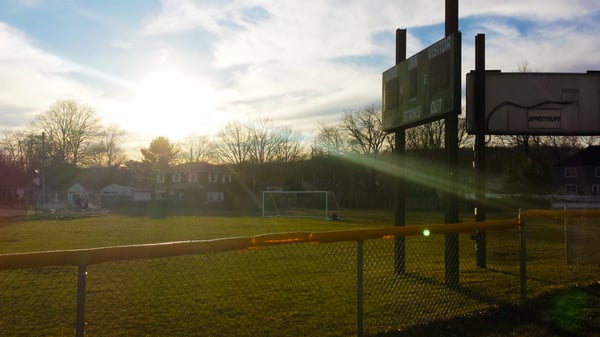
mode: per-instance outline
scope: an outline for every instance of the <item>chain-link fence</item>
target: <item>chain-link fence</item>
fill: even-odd
[[[337,232],[292,233],[232,239],[46,253],[3,255],[0,260],[0,330],[4,336],[89,336],[344,336],[368,335],[460,316],[505,304],[519,304],[523,290],[523,246],[516,220],[495,222],[403,227]],[[597,269],[587,266],[564,266],[564,252],[555,251],[563,260],[554,256],[553,245],[546,246],[545,239],[556,240],[542,222],[527,231],[527,292],[536,295],[555,287],[598,279]],[[475,231],[486,229],[485,268],[478,267],[475,255]],[[458,281],[450,281],[445,261],[448,251],[456,248],[459,254]],[[458,233],[458,247],[447,247],[447,233]],[[403,254],[398,254],[398,239],[403,239]]]
[[[526,233],[527,273],[527,288],[529,297],[535,297],[552,290],[568,286],[583,285],[596,281],[600,281],[600,249],[597,242],[600,237],[600,210],[569,210],[561,211],[539,210],[529,210],[524,213],[523,221],[525,222]]]

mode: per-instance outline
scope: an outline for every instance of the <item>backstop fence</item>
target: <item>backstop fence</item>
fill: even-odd
[[[592,218],[600,215],[599,211],[527,211],[518,219],[469,223],[396,227],[330,232],[303,232],[261,235],[252,237],[47,252],[0,255],[0,330],[3,336],[257,336],[367,336],[470,314],[506,304],[516,304],[554,289],[600,281],[597,264],[589,263],[586,259],[566,261],[565,234],[570,224],[564,219],[584,219],[589,226]],[[459,282],[448,286],[445,261],[445,239],[446,235],[459,235]],[[486,233],[486,266],[476,264],[474,236],[477,231]],[[403,269],[398,271],[398,240],[403,243]]]

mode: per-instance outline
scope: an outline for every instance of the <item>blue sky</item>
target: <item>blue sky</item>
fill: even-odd
[[[406,28],[408,32],[408,57],[443,37],[444,1],[322,0],[217,0],[0,0],[0,13],[0,130],[22,129],[57,100],[72,99],[94,108],[105,124],[117,124],[128,133],[128,146],[135,149],[146,145],[156,136],[166,136],[175,141],[192,133],[213,134],[230,121],[250,121],[270,117],[275,124],[302,131],[307,138],[315,134],[319,123],[337,121],[344,111],[355,110],[372,103],[381,103],[381,73],[394,63],[395,28]],[[514,71],[525,63],[532,72],[582,72],[600,69],[600,1],[592,0],[464,0],[460,2],[460,29],[463,33],[463,74],[474,67],[473,41],[476,34],[486,33],[487,68]]]

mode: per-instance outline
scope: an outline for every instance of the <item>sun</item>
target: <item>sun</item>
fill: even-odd
[[[164,136],[174,140],[180,140],[193,132],[208,135],[215,134],[222,123],[222,117],[217,112],[217,95],[203,79],[196,78],[179,71],[153,71],[146,74],[134,87],[134,98],[128,120],[131,128],[140,133],[156,136]]]

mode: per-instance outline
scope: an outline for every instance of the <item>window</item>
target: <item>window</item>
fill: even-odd
[[[197,182],[198,180],[198,174],[196,173],[188,173],[188,182],[192,183],[193,182]]]
[[[567,194],[572,195],[577,194],[577,185],[573,184],[565,184],[564,187],[564,193]]]
[[[223,174],[222,177],[222,182],[225,183],[231,183],[231,175],[229,174]]]
[[[593,184],[592,187],[592,195],[600,195],[600,184]]]
[[[181,173],[174,173],[172,176],[172,182],[177,183],[181,182]]]
[[[208,177],[208,181],[211,183],[216,183],[218,180],[218,174],[216,173],[209,173]]]
[[[564,170],[564,177],[567,178],[572,178],[577,177],[577,168],[575,167],[566,167]]]
[[[210,202],[223,202],[224,200],[224,192],[208,192],[207,195],[207,201]]]
[[[155,193],[155,199],[158,200],[166,200],[168,199],[168,195],[167,191],[161,190],[157,190]]]
[[[157,183],[164,183],[165,181],[165,174],[163,173],[158,173],[156,179]]]
[[[595,170],[595,176],[598,178],[600,178],[600,167],[596,167]]]

